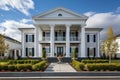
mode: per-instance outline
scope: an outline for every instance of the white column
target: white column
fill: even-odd
[[[97,38],[98,36],[97,40],[98,38],[98,48],[97,51],[98,49],[97,56],[98,57],[100,57],[100,33],[98,32]]]
[[[66,57],[70,57],[70,25],[66,25]]]
[[[50,56],[53,57],[54,57],[54,26],[56,25],[50,25],[50,47],[51,51]]]
[[[17,59],[17,52],[18,51],[14,50],[14,59]]]
[[[36,26],[35,29],[34,40],[35,38],[34,42],[35,46],[34,44],[34,51],[35,49],[34,53],[34,57],[40,57],[39,52],[38,54],[38,50],[39,40],[38,42],[39,37],[38,34],[39,36],[38,30],[38,26]]]
[[[85,26],[83,24],[81,27],[81,57],[86,57],[85,54]]]
[[[25,57],[25,46],[24,46],[26,39],[25,41],[26,37],[26,36],[22,30],[22,57]]]

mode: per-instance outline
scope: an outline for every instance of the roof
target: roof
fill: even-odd
[[[38,18],[43,16],[46,15],[50,14],[58,10],[60,10],[64,11],[73,15],[75,15],[84,19],[88,19],[88,17],[84,15],[74,12],[73,11],[66,8],[61,7],[57,7],[57,8],[50,10],[47,11],[43,13],[39,14],[36,15],[31,18],[35,19],[39,19]]]
[[[90,28],[85,28],[87,31],[87,29],[91,30],[102,31],[104,29],[102,28],[94,28],[90,27],[92,28],[88,27]]]
[[[120,34],[119,34],[117,35],[116,36],[116,37],[120,37]]]
[[[12,38],[7,36],[3,36],[4,38],[9,40],[13,42],[17,42],[17,43],[21,44],[21,42]]]
[[[21,27],[23,28],[18,28],[19,30],[28,29],[36,29],[33,27]]]

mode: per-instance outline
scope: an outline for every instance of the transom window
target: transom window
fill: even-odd
[[[60,14],[59,12],[58,16],[62,16],[61,12]]]

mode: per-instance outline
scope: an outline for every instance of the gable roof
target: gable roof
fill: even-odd
[[[4,35],[3,37],[6,39],[12,41],[10,42],[15,42],[21,44],[21,42],[19,42],[19,41],[12,38]]]
[[[59,7],[48,11],[41,14],[36,15],[31,18],[36,19],[37,19],[41,17],[52,13],[56,11],[61,10],[65,12],[70,13],[72,15],[74,15],[83,19],[86,19],[87,21],[88,17],[87,16],[79,14],[68,9],[61,7]]]

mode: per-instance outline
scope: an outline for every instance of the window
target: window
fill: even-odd
[[[27,34],[26,37],[26,42],[34,42],[34,35],[32,34]]]
[[[90,35],[87,35],[87,42],[96,42],[96,35],[92,34],[88,34]]]
[[[60,14],[59,12],[58,16],[62,16],[61,12]]]
[[[33,56],[34,56],[34,48],[26,48],[26,56],[30,57]]]
[[[89,47],[87,51],[88,53],[88,57],[95,57],[96,52],[96,48],[90,47]]]

